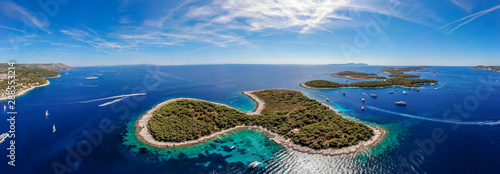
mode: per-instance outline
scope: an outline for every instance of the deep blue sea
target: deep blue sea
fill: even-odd
[[[346,79],[324,74],[348,70],[389,75],[378,71],[383,66],[338,65],[218,65],[164,66],[137,65],[131,66],[81,67],[65,71],[67,75],[50,79],[51,85],[35,89],[16,99],[15,146],[15,167],[7,166],[9,139],[0,145],[0,173],[198,173],[437,173],[498,173],[500,169],[500,84],[500,72],[474,70],[469,67],[432,67],[425,69],[436,72],[410,72],[425,78],[439,80],[439,84],[423,86],[421,90],[400,88],[342,89],[304,89],[297,84],[310,80],[322,79],[345,83]],[[159,149],[146,146],[135,139],[135,120],[143,113],[162,101],[179,97],[189,97],[227,104],[250,112],[255,106],[255,102],[239,92],[260,89],[287,89],[300,90],[306,95],[330,106],[345,116],[370,124],[381,126],[389,131],[387,137],[376,147],[364,149],[356,154],[337,156],[311,155],[288,150],[272,142],[258,131],[243,131],[226,136],[220,140],[180,149]],[[7,113],[3,110],[0,122],[0,133],[8,132],[10,126]],[[260,161],[264,164],[252,170],[247,166],[254,161]],[[146,92],[144,95],[110,98],[116,96]],[[408,102],[408,106],[398,106],[393,103],[401,100]],[[53,133],[51,128],[55,123],[57,131]],[[100,77],[93,80],[86,80],[90,76]],[[371,98],[369,94],[377,94],[379,98]],[[6,105],[7,101],[0,101],[0,106]],[[44,117],[47,109],[50,116]],[[349,79],[348,83],[359,81]],[[360,102],[362,98],[366,99],[365,103]],[[329,97],[330,103],[324,100]]]

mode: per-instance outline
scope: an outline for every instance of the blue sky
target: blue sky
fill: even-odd
[[[407,1],[403,0],[228,0],[183,0],[175,1],[153,0],[110,0],[104,1],[88,0],[84,1],[66,0],[28,1],[0,0],[0,61],[5,62],[14,59],[22,63],[37,63],[60,62],[75,66],[136,64],[156,64],[167,65],[190,64],[306,64],[366,63],[376,65],[500,65],[500,1],[446,0]]]

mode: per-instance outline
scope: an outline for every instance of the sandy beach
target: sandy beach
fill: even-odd
[[[232,128],[219,131],[210,135],[201,137],[197,139],[183,142],[164,142],[154,139],[147,129],[147,124],[149,120],[153,115],[156,110],[170,103],[186,99],[191,100],[204,101],[199,99],[187,98],[178,98],[165,101],[157,105],[142,115],[136,122],[136,137],[142,142],[148,145],[159,148],[172,148],[189,146],[198,144],[215,139],[215,138],[241,130],[246,129],[252,129],[261,131],[272,140],[279,144],[281,144],[285,147],[293,150],[305,153],[327,155],[338,155],[355,153],[365,147],[374,146],[381,142],[387,133],[387,131],[379,127],[368,125],[374,132],[374,134],[370,140],[360,142],[356,145],[346,147],[338,149],[325,149],[317,150],[295,144],[291,140],[260,126],[250,125],[240,125]],[[257,103],[257,107],[253,111],[245,114],[260,115],[260,112],[265,108],[265,103],[258,97],[252,94],[254,91],[246,91],[242,93],[248,96]],[[213,102],[209,102],[221,106],[231,107],[227,105]]]

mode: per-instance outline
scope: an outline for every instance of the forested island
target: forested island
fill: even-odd
[[[332,74],[332,76],[339,77],[344,77],[350,79],[379,79],[383,80],[388,79],[385,77],[377,76],[377,74],[373,73],[365,73],[350,71],[344,71],[340,72]]]
[[[421,75],[409,74],[404,73],[407,72],[431,72],[427,70],[422,70],[429,67],[423,66],[419,66],[417,67],[405,67],[401,68],[385,67],[380,70],[381,72],[390,73],[389,77],[393,77],[410,78],[419,78],[420,76]]]
[[[345,84],[324,80],[314,80],[303,83],[299,85],[306,88],[323,88],[327,89],[338,88],[349,88],[347,87],[356,88],[363,88],[382,87],[399,86],[409,88],[417,88],[421,87],[417,84],[426,84],[437,83],[439,82],[435,80],[425,79],[417,79],[397,78],[391,78],[393,79],[388,79],[384,81],[369,81],[357,82],[349,84]]]
[[[137,121],[138,135],[141,140],[152,145],[164,143],[174,147],[186,141],[205,141],[206,137],[225,130],[230,130],[236,127],[249,127],[261,129],[269,133],[274,140],[294,149],[305,152],[309,152],[313,149],[323,149],[323,151],[314,151],[329,155],[352,153],[362,147],[374,144],[380,140],[384,133],[382,129],[360,123],[343,117],[318,101],[308,98],[298,91],[288,90],[263,90],[252,92],[254,101],[262,100],[265,106],[259,115],[250,115],[225,105],[193,99],[174,99],[149,111]],[[155,140],[148,140],[146,135],[139,133],[145,129]],[[349,146],[357,146],[340,152],[335,150]]]
[[[481,65],[474,67],[471,69],[476,69],[487,70],[500,72],[500,66],[484,66]]]
[[[389,77],[402,78],[418,78],[421,76],[419,75],[411,74],[407,74],[404,72],[411,72],[409,71],[418,72],[430,72],[427,70],[421,70],[429,67],[422,66],[418,66],[420,67],[407,67],[401,68],[385,67],[378,71],[391,74],[387,76]],[[367,79],[384,80],[388,79],[387,77],[379,76],[375,73],[368,73],[349,71],[341,71],[343,72],[339,72],[331,74],[332,76],[337,77],[344,77],[350,79]]]
[[[45,79],[48,78],[58,77],[58,76],[65,73],[56,72],[57,70],[61,70],[72,69],[73,67],[58,63],[59,64],[15,64],[15,85],[14,83],[16,94],[17,96],[21,95],[32,89],[36,87],[47,85],[50,83]],[[8,67],[11,67],[6,63],[2,63],[0,66],[0,100],[5,100],[7,95],[6,88],[9,86],[9,82]]]

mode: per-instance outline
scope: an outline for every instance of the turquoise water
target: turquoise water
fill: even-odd
[[[493,173],[500,170],[497,160],[500,156],[500,130],[497,123],[500,118],[497,106],[500,101],[500,73],[480,70],[473,70],[468,67],[432,67],[428,69],[438,73],[422,72],[422,78],[438,79],[440,84],[425,86],[418,92],[414,89],[392,88],[313,90],[297,86],[301,82],[317,79],[345,82],[344,78],[334,77],[324,74],[348,70],[374,72],[384,76],[388,74],[377,72],[382,66],[310,65],[207,65],[185,66],[140,66],[79,67],[58,78],[50,79],[51,85],[35,89],[17,99],[18,115],[16,122],[16,167],[7,167],[6,150],[0,150],[0,163],[7,173],[74,173],[274,173],[404,173],[408,172],[429,173]],[[180,97],[194,98],[226,104],[250,112],[256,104],[240,92],[261,89],[286,89],[299,90],[309,97],[324,103],[346,117],[385,128],[390,133],[378,146],[364,149],[356,154],[333,156],[312,155],[288,150],[278,145],[259,132],[246,130],[222,137],[221,141],[212,141],[190,147],[175,149],[160,149],[147,146],[136,140],[134,124],[138,117],[162,101]],[[99,106],[116,99],[94,101],[103,98],[135,93],[147,93],[143,95],[127,97],[110,105]],[[440,142],[432,140],[435,132],[442,133],[447,140]],[[248,164],[254,161],[264,162],[259,168],[249,169]],[[0,120],[0,132],[7,132],[8,122]],[[405,107],[396,106],[393,102],[405,100],[409,105]],[[85,80],[89,76],[99,76],[99,80]],[[368,97],[372,92],[379,96],[375,99]],[[52,133],[52,124],[57,125],[57,131]],[[477,89],[482,87],[481,96],[476,95]],[[49,118],[44,117],[45,110],[49,110]],[[464,113],[454,112],[458,106]],[[0,149],[5,149],[7,144],[3,142]],[[350,84],[361,80],[349,80]],[[7,119],[7,114],[3,111],[2,116]],[[365,98],[366,102],[362,103],[360,98]],[[404,89],[408,95],[401,94]],[[394,95],[388,93],[397,90]],[[484,89],[491,90],[486,94]],[[363,105],[366,111],[360,110]]]

